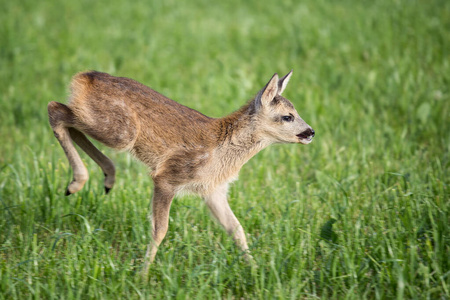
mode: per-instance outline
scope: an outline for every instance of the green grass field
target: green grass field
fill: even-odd
[[[450,153],[450,1],[292,1],[175,1],[40,1],[0,1],[0,299],[208,299],[450,299]],[[252,268],[197,197],[176,198],[172,206],[169,231],[158,253],[147,283],[138,276],[149,237],[148,210],[153,187],[146,168],[129,155],[99,147],[115,161],[118,171],[116,185],[108,197],[103,194],[103,176],[99,167],[84,155],[91,176],[83,191],[65,198],[65,188],[72,176],[68,163],[49,126],[46,105],[50,101],[66,102],[71,75],[89,68],[135,79],[179,102],[214,117],[225,116],[248,101],[277,71],[281,76],[294,68],[294,74],[284,95],[294,103],[301,116],[316,130],[316,138],[311,145],[275,145],[261,152],[244,167],[230,193],[230,204],[246,231],[251,249],[259,268]]]

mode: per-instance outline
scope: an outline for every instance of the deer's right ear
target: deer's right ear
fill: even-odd
[[[278,93],[279,86],[278,85],[278,75],[276,72],[271,79],[265,86],[258,94],[255,99],[255,103],[257,110],[261,107],[268,106]]]
[[[293,72],[293,70],[291,70],[291,71],[279,80],[278,85],[279,87],[278,94],[281,95],[285,89],[288,83]]]

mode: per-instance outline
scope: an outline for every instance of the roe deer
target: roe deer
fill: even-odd
[[[115,168],[113,162],[101,152],[86,138],[85,134],[114,149],[129,151],[150,168],[154,186],[151,220],[152,224],[152,239],[148,246],[144,262],[143,275],[147,274],[149,266],[154,259],[159,245],[165,236],[168,228],[170,206],[173,198],[177,193],[188,192],[200,195],[205,201],[214,216],[244,253],[246,259],[251,259],[244,231],[228,204],[227,193],[229,184],[237,178],[239,170],[248,160],[264,148],[274,143],[294,143],[309,144],[314,136],[314,131],[299,115],[290,101],[281,96],[292,74],[292,70],[280,80],[276,73],[255,98],[235,112],[222,118],[211,118],[169,99],[148,87],[129,78],[115,77],[105,73],[90,71],[75,75],[71,84],[71,94],[68,106],[54,101],[47,104],[50,124],[69,161],[73,171],[73,180],[67,187],[66,196],[79,191],[88,179],[88,172],[74,146],[73,141],[93,159],[103,170],[105,176],[104,185],[107,194],[115,183]]]

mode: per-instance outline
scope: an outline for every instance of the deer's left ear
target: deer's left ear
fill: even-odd
[[[279,78],[277,73],[275,73],[271,79],[265,86],[258,94],[255,99],[256,108],[258,109],[262,106],[268,106],[278,93],[278,78]]]
[[[293,70],[290,71],[290,72],[283,77],[278,81],[278,95],[281,95],[285,89],[288,83],[293,72]]]

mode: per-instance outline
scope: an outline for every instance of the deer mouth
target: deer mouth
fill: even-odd
[[[308,129],[303,132],[297,135],[295,135],[299,138],[299,142],[303,144],[308,144],[312,142],[313,138],[315,135],[315,133],[313,129]]]

